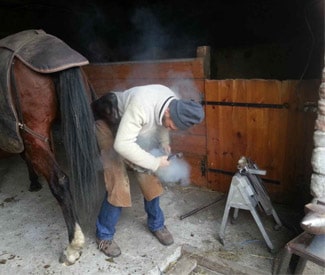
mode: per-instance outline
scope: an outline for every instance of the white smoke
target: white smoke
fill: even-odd
[[[176,157],[174,157],[170,159],[170,165],[168,166],[159,168],[155,173],[162,183],[178,183],[182,186],[186,186],[190,184],[190,166],[184,159]],[[156,148],[152,150],[151,149],[150,153],[155,156],[161,156],[166,154],[160,149]]]
[[[131,21],[134,25],[135,30],[137,34],[137,43],[133,46],[136,50],[136,54],[131,58],[134,60],[146,60],[161,58],[161,50],[165,48],[171,39],[168,32],[161,24],[158,17],[155,14],[155,12],[147,8],[142,7],[135,10],[135,11],[131,19]]]

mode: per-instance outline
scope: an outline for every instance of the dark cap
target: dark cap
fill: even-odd
[[[173,99],[169,105],[169,109],[172,121],[174,122],[176,127],[181,130],[185,130],[194,125],[202,122],[204,118],[204,111],[202,105],[197,102],[193,100],[189,100],[179,99],[180,100]]]

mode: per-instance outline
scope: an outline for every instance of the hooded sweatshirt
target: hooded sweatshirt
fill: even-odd
[[[145,86],[138,86],[127,90],[123,92],[115,92],[118,100],[118,107],[121,117],[121,121],[119,125],[114,144],[114,149],[123,157],[129,161],[141,167],[155,171],[158,169],[161,160],[149,153],[150,150],[159,146],[169,144],[169,132],[162,124],[162,118],[171,101],[178,98],[174,92],[167,87],[162,85],[147,85]]]

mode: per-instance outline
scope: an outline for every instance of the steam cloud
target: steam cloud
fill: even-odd
[[[170,160],[170,165],[166,167],[162,167],[157,170],[156,174],[162,183],[178,183],[182,186],[186,186],[190,184],[190,178],[189,180],[190,171],[190,167],[188,163],[183,159],[182,159],[175,157]],[[160,149],[156,148],[150,151],[150,153],[156,157],[165,155],[165,153]]]

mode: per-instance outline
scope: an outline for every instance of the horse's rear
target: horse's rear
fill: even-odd
[[[10,76],[11,86],[11,96],[20,131],[16,134],[23,140],[23,150],[21,154],[26,162],[30,173],[31,185],[30,189],[34,190],[41,187],[37,179],[38,175],[42,175],[47,181],[51,191],[61,207],[68,231],[69,243],[60,260],[66,264],[72,264],[80,257],[84,242],[84,236],[80,227],[76,211],[76,202],[82,202],[87,205],[94,199],[91,195],[96,188],[94,188],[97,180],[95,164],[97,160],[97,148],[94,131],[94,122],[89,103],[88,87],[78,66],[72,66],[54,73],[44,73],[38,72],[25,65],[20,58],[13,57]],[[52,149],[51,129],[54,122],[60,115],[62,125],[66,154],[70,164],[70,177],[75,186],[71,189],[69,178],[59,166]],[[77,191],[73,195],[70,190]],[[7,137],[1,137],[3,141]]]

